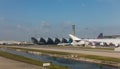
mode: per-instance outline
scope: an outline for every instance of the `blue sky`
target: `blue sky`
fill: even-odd
[[[21,41],[30,40],[30,37],[33,36],[37,38],[42,36],[43,37],[50,37],[48,36],[55,37],[59,37],[59,38],[63,37],[67,38],[69,33],[71,33],[71,25],[75,24],[76,26],[76,34],[78,37],[85,38],[95,38],[98,34],[102,32],[106,35],[109,35],[120,34],[120,30],[119,32],[120,26],[120,0],[0,0],[0,40],[19,40]]]

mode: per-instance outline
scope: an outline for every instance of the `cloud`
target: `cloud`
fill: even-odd
[[[6,22],[10,21],[7,19],[8,18],[0,17],[0,21],[1,23]]]
[[[72,25],[75,24],[71,21],[65,21],[63,22],[59,25],[56,27],[54,33],[55,31],[56,35],[62,38],[62,37],[66,38],[70,37],[67,35],[71,33]]]
[[[71,21],[66,21],[64,22],[63,23],[63,27],[65,28],[69,28],[73,25],[75,24]]]
[[[45,28],[47,29],[48,27],[48,29],[51,28],[50,24],[45,21],[41,21],[40,23],[40,27]]]
[[[35,36],[37,38],[44,37],[48,37],[52,35],[51,33],[52,31],[52,25],[47,22],[48,21],[42,20],[44,21],[41,21],[38,25],[33,27],[32,25],[31,29],[30,27],[32,36]]]
[[[18,24],[16,27],[21,29],[22,27],[22,26]]]
[[[28,33],[32,31],[32,28],[20,25],[21,24],[19,24],[14,27],[20,31],[23,31]]]
[[[53,28],[52,24],[51,24],[48,22],[44,20],[39,23],[40,24],[34,25],[36,24],[32,25],[32,24],[27,22],[19,21],[12,19],[13,20],[9,19],[8,19],[1,17],[0,18],[0,32],[1,30],[0,34],[2,38],[0,38],[2,40],[6,39],[4,40],[11,40],[9,39],[14,40],[23,40],[28,39],[29,41],[30,37],[37,35],[37,37],[50,37],[54,36],[55,32],[54,34],[55,30],[57,30],[57,27],[56,29],[54,28]]]
[[[0,21],[2,21],[6,19],[2,17],[1,18],[0,16]]]
[[[27,37],[31,35],[35,29],[34,30],[34,25],[33,27],[29,25],[29,27],[24,21],[24,25],[22,22],[23,21],[18,21],[13,19],[3,18],[5,17],[0,17],[0,32],[1,30],[0,35],[1,35],[0,40],[23,40],[27,39]],[[29,41],[29,38],[28,39]]]

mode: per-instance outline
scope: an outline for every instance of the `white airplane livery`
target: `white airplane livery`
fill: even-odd
[[[74,45],[95,45],[108,46],[120,46],[120,39],[109,38],[97,39],[82,39],[75,36],[71,34],[69,34],[69,35],[73,41],[71,44]]]

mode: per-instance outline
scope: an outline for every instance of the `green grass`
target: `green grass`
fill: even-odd
[[[43,62],[43,61],[34,60],[32,59],[21,56],[9,53],[0,51],[0,56],[4,57],[15,60],[23,62],[32,64],[40,66],[42,66]],[[47,68],[54,69],[68,69],[68,67],[64,66],[54,65],[56,64],[51,64],[51,66]]]

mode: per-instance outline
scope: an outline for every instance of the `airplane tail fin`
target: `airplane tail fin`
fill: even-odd
[[[68,35],[70,36],[72,40],[81,40],[81,39],[71,34]]]
[[[104,38],[103,37],[103,33],[100,33],[97,38],[98,39]]]

